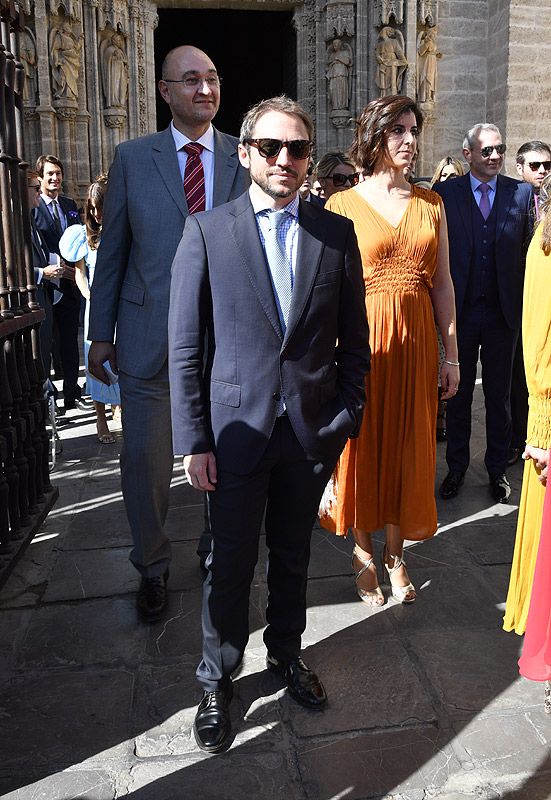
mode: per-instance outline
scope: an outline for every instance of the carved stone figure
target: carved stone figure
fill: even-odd
[[[425,102],[434,101],[436,89],[437,65],[437,61],[442,55],[438,50],[436,42],[436,28],[428,28],[427,30],[420,33],[418,39],[418,46],[417,50],[418,54],[418,76],[417,97],[420,102]]]
[[[125,51],[125,41],[123,35],[115,31],[111,36],[103,40],[100,46],[100,61],[102,85],[106,108],[120,108],[126,106],[128,87],[128,63]]]
[[[37,60],[36,45],[32,34],[29,29],[25,29],[22,33],[20,43],[20,58],[23,65],[25,76],[22,93],[23,100],[31,103],[35,103],[38,95],[38,81]]]
[[[78,97],[78,79],[80,67],[80,55],[83,39],[75,34],[68,19],[63,19],[59,27],[53,27],[50,32],[49,41],[50,59],[53,88],[53,97],[57,100],[71,100],[76,101]]]
[[[408,66],[404,50],[404,40],[400,31],[389,26],[385,26],[381,29],[376,47],[377,70],[376,75],[376,84],[380,91],[380,97],[400,93],[404,74]]]
[[[350,71],[353,60],[353,55],[350,45],[336,37],[331,43],[327,52],[327,68],[326,75],[328,82],[328,90],[331,110],[347,110],[349,106],[349,83]]]

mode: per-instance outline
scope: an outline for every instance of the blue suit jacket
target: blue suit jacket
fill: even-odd
[[[35,223],[49,252],[59,254],[59,242],[60,236],[51,215],[43,198],[41,196],[39,206],[31,211]],[[75,201],[68,197],[59,194],[57,199],[66,217],[67,226],[74,224],[81,224]]]
[[[495,251],[500,304],[505,320],[511,329],[519,328],[521,321],[523,286],[526,249],[529,241],[530,226],[531,189],[529,184],[498,174],[495,201],[497,216]],[[465,300],[474,247],[471,208],[472,193],[469,174],[434,185],[433,189],[442,196],[447,217],[451,273],[455,291],[457,316],[459,321]]]
[[[286,334],[282,335],[269,273],[248,191],[238,199],[213,210],[189,217],[173,263],[169,323],[169,361],[174,449],[175,455],[215,451],[218,464],[241,475],[253,470],[263,454],[275,424],[279,392],[283,385],[288,416],[297,438],[311,458],[336,460],[348,437],[358,433],[365,401],[365,374],[369,367],[369,347],[361,261],[352,222],[312,204],[300,200],[297,258],[292,300]],[[203,368],[205,333],[209,330],[213,344],[212,369],[205,379]]]
[[[145,379],[153,377],[167,360],[167,324],[171,264],[181,238],[188,211],[173,136],[168,128],[161,132],[122,143],[116,149],[110,172],[104,208],[101,243],[98,252],[91,295],[89,339],[114,342],[116,328],[117,365],[126,373]],[[248,173],[239,164],[236,138],[219,132],[215,128],[213,205],[219,205],[242,193],[248,183]]]

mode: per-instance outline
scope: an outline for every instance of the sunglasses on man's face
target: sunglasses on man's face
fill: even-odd
[[[244,139],[243,143],[256,147],[261,156],[265,158],[273,158],[278,156],[283,147],[286,147],[289,155],[293,158],[298,160],[302,160],[309,157],[313,143],[312,141],[299,139],[288,141],[282,141],[277,139],[267,138],[257,138],[253,139]]]
[[[535,172],[539,170],[542,165],[545,171],[551,170],[551,161],[535,161],[533,162],[529,162],[528,165],[533,172]]]
[[[333,181],[334,186],[338,187],[342,187],[349,183],[351,187],[357,185],[359,181],[359,173],[354,173],[349,175],[345,174],[337,173],[332,175],[327,178]]]
[[[503,155],[506,151],[506,144],[499,144],[495,146],[485,146],[480,149],[480,153],[485,159],[491,156],[494,150],[499,154],[497,155]]]

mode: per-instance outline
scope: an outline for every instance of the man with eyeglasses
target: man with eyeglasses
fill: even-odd
[[[241,129],[239,157],[252,179],[251,189],[232,203],[188,219],[173,265],[169,321],[169,359],[174,445],[175,453],[183,454],[187,477],[195,489],[208,491],[213,543],[203,595],[203,658],[196,671],[204,693],[195,718],[194,733],[198,747],[210,753],[224,752],[232,742],[229,706],[232,696],[232,675],[239,667],[248,639],[249,592],[257,560],[261,523],[265,517],[268,593],[264,641],[268,651],[266,667],[284,682],[291,698],[308,709],[319,709],[326,703],[326,693],[317,675],[300,659],[301,637],[306,625],[306,587],[311,534],[324,488],[348,437],[358,435],[365,399],[364,377],[370,362],[361,261],[351,221],[299,199],[298,191],[306,175],[313,136],[312,118],[295,102],[284,96],[260,102],[246,114]],[[205,335],[208,330],[214,343],[212,372],[206,381],[202,369]]]
[[[217,131],[211,124],[220,104],[220,81],[215,65],[205,52],[188,45],[170,51],[163,62],[159,92],[172,111],[172,124],[164,131],[118,145],[109,175],[101,238],[91,296],[89,369],[100,381],[109,382],[103,364],[107,361],[119,375],[123,412],[124,442],[121,457],[122,490],[134,545],[129,558],[142,576],[137,598],[138,613],[146,622],[159,619],[167,607],[167,580],[172,545],[164,530],[173,466],[167,357],[168,348],[167,323],[171,264],[188,215],[215,206],[241,194],[248,184],[247,172],[239,165],[236,138]]]
[[[449,471],[440,488],[440,494],[445,500],[455,497],[463,483],[470,459],[471,409],[479,356],[482,366],[482,382],[486,412],[486,443],[485,464],[488,474],[490,492],[495,502],[507,503],[510,496],[510,486],[505,473],[508,461],[511,438],[511,420],[510,397],[513,356],[520,328],[525,254],[529,230],[531,195],[530,186],[500,174],[506,149],[498,128],[494,124],[480,123],[469,130],[463,142],[463,154],[470,167],[470,172],[453,180],[439,183],[432,187],[442,196],[447,216],[451,271],[456,297],[458,346],[462,379],[457,394],[447,405],[447,462]]]
[[[522,345],[522,338],[519,334],[513,365],[513,376],[511,390],[512,435],[508,461],[508,465],[516,464],[525,446],[528,412],[528,395],[524,367]],[[532,189],[531,230],[533,230],[539,220],[539,196],[541,184],[546,176],[551,170],[551,150],[548,144],[539,140],[531,140],[521,145],[516,155],[516,166],[517,172],[522,180],[531,185]]]

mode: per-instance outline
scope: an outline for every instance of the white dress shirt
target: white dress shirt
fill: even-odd
[[[175,143],[181,176],[183,186],[185,167],[187,161],[188,155],[183,149],[184,145],[191,142],[195,142],[202,145],[203,149],[200,156],[203,167],[205,182],[205,198],[206,202],[205,209],[208,210],[212,209],[213,205],[214,163],[214,130],[212,126],[197,140],[190,139],[177,129],[171,120],[170,126],[171,132]]]

